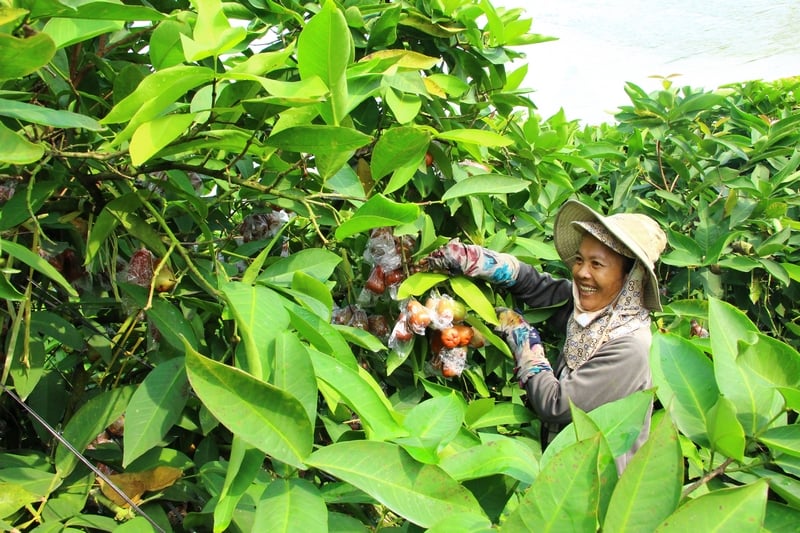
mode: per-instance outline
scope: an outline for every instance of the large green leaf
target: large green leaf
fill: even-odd
[[[309,420],[313,424],[316,419],[318,393],[313,365],[307,348],[293,332],[284,331],[276,337],[275,345],[274,368],[271,373],[271,382],[277,387],[290,393],[303,405]]]
[[[21,39],[3,32],[0,36],[0,56],[4,58],[0,65],[0,79],[7,80],[23,77],[34,72],[47,64],[55,54],[56,47],[52,38],[45,33],[37,33],[27,38]]]
[[[370,439],[379,440],[386,440],[406,436],[409,432],[400,423],[401,416],[394,410],[378,384],[371,375],[358,365],[355,369],[345,365],[340,361],[327,355],[311,350],[310,353],[317,379],[322,381],[339,395],[347,406],[358,414],[362,425]]]
[[[139,166],[146,162],[187,130],[195,118],[193,114],[169,114],[141,124],[133,134],[130,143],[129,149],[133,165]]]
[[[486,130],[472,129],[459,129],[436,133],[435,138],[440,140],[474,144],[486,147],[501,147],[508,146],[514,142],[509,138],[494,132]]]
[[[472,279],[465,276],[458,276],[449,278],[449,283],[454,293],[462,299],[468,307],[474,311],[486,322],[493,325],[499,324],[494,304],[488,299]]]
[[[652,389],[637,392],[618,400],[603,405],[587,413],[590,419],[594,421],[607,440],[614,457],[618,457],[629,450],[638,437],[642,429],[645,419],[652,407],[653,393]],[[547,447],[542,457],[542,464],[545,464],[562,449],[576,442],[576,432],[568,425]]]
[[[23,508],[27,505],[35,502],[41,500],[42,496],[33,493],[27,490],[22,486],[13,482],[0,482],[0,518],[4,518],[9,517],[19,510]]]
[[[421,272],[413,274],[404,280],[398,288],[397,295],[398,300],[402,300],[410,296],[418,296],[423,294],[440,283],[448,279],[448,275],[433,273]]]
[[[598,506],[599,490],[598,457],[603,436],[599,433],[592,438],[581,441],[561,450],[548,464],[544,466],[531,487],[527,490],[517,508],[504,523],[504,530],[513,531],[595,531],[597,520],[596,511]]]
[[[273,458],[299,468],[303,468],[303,461],[311,451],[313,443],[313,427],[302,404],[293,396],[240,370],[215,361],[201,355],[186,344],[186,368],[190,383],[203,404],[217,419],[237,436]]]
[[[340,125],[347,112],[348,98],[348,90],[346,72],[347,66],[354,60],[354,47],[352,37],[344,15],[334,2],[329,0],[323,3],[321,10],[307,22],[298,38],[297,53],[298,71],[304,80],[315,76],[321,78],[330,90],[330,100],[331,124]]]
[[[159,444],[170,429],[179,419],[188,398],[188,384],[183,357],[176,357],[159,365],[148,374],[133,394],[126,410],[125,425],[126,430],[123,436],[123,466],[127,467],[132,461]]]
[[[415,170],[424,159],[431,138],[429,132],[419,128],[410,126],[391,128],[386,130],[375,145],[370,163],[373,180],[379,180],[399,167],[409,167]]]
[[[463,424],[465,411],[463,401],[452,395],[428,399],[416,405],[406,414],[403,425],[409,432],[409,436],[395,438],[394,442],[399,444],[418,461],[434,464],[439,462],[438,452],[453,440],[459,432]]]
[[[289,315],[291,324],[303,338],[309,341],[311,345],[322,352],[334,357],[347,366],[353,368],[358,366],[352,350],[338,329],[327,320],[324,320],[316,314],[288,300],[284,300],[283,304]]]
[[[649,533],[678,507],[683,479],[683,456],[677,433],[669,416],[663,416],[654,426],[648,441],[637,452],[631,460],[617,483],[609,503],[602,529],[609,532]]]
[[[222,8],[222,0],[194,0],[193,4],[197,10],[197,15],[192,38],[180,33],[183,50],[187,61],[195,62],[212,56],[216,57],[230,50],[245,39],[248,30],[240,26],[231,26]]]
[[[115,32],[121,30],[124,26],[124,22],[120,20],[98,20],[90,18],[75,19],[57,18],[52,18],[44,25],[43,32],[50,36],[55,44],[56,48],[61,49],[78,43],[87,41],[93,38],[101,35]]]
[[[698,347],[688,340],[673,334],[655,334],[650,355],[653,379],[659,399],[668,411],[681,432],[693,440],[708,445],[707,424],[708,411],[716,404],[719,394],[714,375],[713,363]]]
[[[771,428],[759,436],[758,440],[766,445],[772,450],[800,457],[800,424],[794,424]]]
[[[739,354],[753,349],[749,346],[758,342],[757,328],[744,313],[728,303],[712,298],[709,304],[709,328],[714,360],[714,372],[720,392],[733,403],[746,435],[756,435],[782,408],[783,403],[773,385],[738,361]]]
[[[483,174],[481,175],[471,176],[458,182],[448,189],[442,196],[443,201],[455,198],[485,195],[491,195],[508,194],[518,192],[527,189],[530,184],[528,181],[517,178],[494,174]]]
[[[284,299],[274,291],[266,287],[238,282],[230,282],[221,287],[228,304],[228,308],[238,327],[244,344],[246,360],[242,362],[242,369],[260,379],[268,379],[274,355],[274,339],[288,329],[290,321],[289,315],[284,308]]]
[[[10,117],[27,122],[60,128],[76,128],[94,131],[102,130],[103,126],[94,119],[88,116],[69,111],[50,109],[43,106],[24,103],[6,99],[0,99],[0,116]]]
[[[343,222],[336,230],[335,235],[338,240],[342,240],[353,235],[366,232],[375,228],[387,226],[393,227],[414,222],[420,216],[420,209],[417,205],[405,203],[398,203],[380,194],[372,197],[357,210],[350,219]]]
[[[59,285],[71,296],[78,296],[77,292],[68,281],[64,278],[62,274],[43,258],[29,249],[17,243],[0,239],[0,252],[7,254],[54,281]]]
[[[761,533],[764,519],[768,492],[768,487],[766,481],[760,480],[754,483],[740,487],[711,492],[688,502],[663,521],[654,531],[658,533],[665,533],[693,531],[718,532],[736,531],[738,533]]]
[[[490,437],[481,435],[486,440],[479,445],[470,447],[442,458],[439,464],[450,476],[461,482],[472,479],[484,478],[497,474],[507,475],[526,484],[533,483],[539,472],[539,464],[533,451],[526,445],[517,439],[500,435]]]
[[[145,312],[148,318],[162,335],[164,340],[175,349],[183,350],[184,340],[194,347],[198,347],[198,339],[191,324],[183,315],[179,307],[166,299],[154,297],[149,308]],[[147,288],[128,283],[120,283],[120,287],[134,302],[139,308],[144,309],[148,303],[149,293]]]
[[[270,482],[257,504],[256,514],[252,531],[291,532],[306,532],[329,531],[328,512],[326,505],[318,488],[307,480],[295,478],[293,479],[277,479]]]
[[[342,262],[342,257],[328,250],[321,248],[309,248],[279,259],[265,268],[258,277],[259,281],[276,284],[289,285],[293,282],[295,272],[301,271],[318,280],[323,282],[328,280],[338,264]]]
[[[776,386],[800,388],[800,353],[790,345],[778,339],[759,333],[754,343],[740,344],[740,352],[737,359],[739,366],[760,376],[770,383]]]
[[[35,162],[41,159],[44,154],[44,145],[31,142],[18,133],[11,130],[0,122],[0,162],[15,165],[23,165]]]
[[[372,139],[369,135],[362,133],[355,129],[341,126],[311,125],[307,126],[303,125],[285,129],[271,135],[264,141],[266,145],[275,147],[285,151],[318,154],[334,154],[358,149],[370,143]]]
[[[264,453],[258,449],[249,445],[241,437],[234,435],[231,447],[230,457],[225,475],[225,479],[216,504],[214,508],[214,532],[219,533],[227,531],[234,514],[237,505],[245,493],[249,488],[262,468],[264,461]]]
[[[308,464],[351,484],[365,492],[396,513],[421,527],[429,527],[439,522],[443,516],[462,514],[486,516],[473,495],[436,465],[427,465],[416,462],[400,447],[391,443],[368,441],[346,441],[327,446],[316,451],[307,460]]]
[[[94,439],[123,414],[136,388],[133,384],[109,390],[96,395],[79,408],[67,423],[62,435],[78,452],[82,453]],[[61,478],[66,478],[80,461],[70,450],[60,443],[56,449],[54,460],[56,471]]]
[[[707,431],[712,449],[738,461],[743,462],[746,442],[744,431],[736,416],[736,410],[732,402],[721,395],[715,405],[709,410],[707,418]]]

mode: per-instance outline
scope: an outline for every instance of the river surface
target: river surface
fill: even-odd
[[[545,118],[564,108],[568,118],[587,123],[611,122],[617,106],[630,103],[623,88],[626,81],[634,82],[649,92],[659,88],[663,77],[671,76],[675,85],[711,89],[730,83],[758,79],[771,80],[800,74],[800,0],[673,0],[666,2],[651,0],[494,0],[494,6],[521,7],[533,21],[531,32],[558,37],[558,41],[542,43],[523,48],[530,69],[524,85],[535,91],[531,96]]]

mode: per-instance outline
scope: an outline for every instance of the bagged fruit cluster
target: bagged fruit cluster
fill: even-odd
[[[391,228],[383,227],[372,230],[364,254],[364,258],[372,267],[367,281],[359,299],[359,303],[367,305],[387,293],[391,299],[395,299],[398,285],[406,278],[406,273],[403,268],[405,258],[410,257],[415,242],[412,236],[394,237]]]
[[[466,367],[468,347],[477,348],[484,345],[483,337],[470,326],[463,323],[466,313],[464,305],[447,295],[431,293],[424,305],[412,297],[401,302],[401,311],[395,323],[388,341],[390,349],[403,350],[404,344],[410,342],[414,335],[429,337],[432,356],[431,365],[445,377],[459,377]]]
[[[334,306],[331,321],[334,324],[356,327],[369,332],[384,341],[388,339],[390,333],[387,319],[383,315],[369,314],[363,309],[357,305],[352,304],[341,307]]]

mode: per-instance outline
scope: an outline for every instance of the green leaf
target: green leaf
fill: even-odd
[[[42,144],[32,143],[18,133],[13,131],[0,122],[0,163],[4,163],[14,165],[23,165],[39,161],[44,155],[44,147]]]
[[[104,211],[108,211],[125,229],[129,234],[137,238],[152,251],[159,256],[163,257],[166,253],[166,248],[159,234],[142,218],[135,212],[145,208],[139,195],[134,192],[116,198],[105,206]],[[102,232],[107,231],[113,231],[115,226],[107,223],[98,229]],[[100,235],[94,245],[99,248],[101,241],[108,237]]]
[[[28,504],[33,503],[42,498],[28,491],[24,487],[20,486],[15,483],[0,482],[0,518],[4,518],[9,517],[17,511],[23,508]]]
[[[54,473],[34,468],[24,467],[14,467],[8,468],[0,469],[0,483],[11,483],[23,489],[40,498],[46,498],[54,488],[58,486]],[[0,518],[8,515],[0,514]]]
[[[219,533],[227,531],[236,510],[237,505],[251,485],[262,468],[264,461],[264,453],[256,448],[249,445],[239,436],[234,436],[231,448],[230,458],[225,475],[225,479],[216,504],[214,508],[214,532]]]
[[[164,340],[174,348],[182,350],[184,343],[184,339],[193,347],[198,346],[198,339],[189,321],[184,317],[179,308],[168,300],[158,297],[154,297],[150,308],[145,310],[146,315],[162,335]],[[148,303],[149,292],[147,288],[127,283],[119,283],[120,287],[134,302],[139,308],[144,309]]]
[[[746,442],[744,431],[736,416],[735,406],[725,396],[720,396],[715,405],[709,410],[707,422],[708,428],[708,435],[712,449],[738,461],[743,462]]]
[[[387,440],[407,435],[408,431],[399,424],[400,416],[394,410],[379,385],[372,376],[359,366],[355,368],[349,367],[333,357],[315,351],[309,350],[317,379],[321,380],[343,398],[345,404],[358,414],[362,424],[369,438],[375,440]]]
[[[434,464],[438,462],[438,452],[455,438],[463,424],[465,411],[463,402],[452,393],[450,396],[431,398],[416,405],[406,414],[403,425],[409,432],[409,436],[396,438],[394,442],[398,443],[408,452],[419,461]]]
[[[217,57],[230,50],[245,39],[247,35],[247,30],[241,26],[232,27],[229,22],[222,8],[222,0],[194,0],[193,4],[197,12],[197,17],[192,38],[180,33],[185,58],[189,62],[195,62],[210,57]]]
[[[303,406],[308,417],[309,422],[314,423],[316,419],[318,393],[313,364],[308,349],[293,332],[283,331],[277,336],[275,346],[274,367],[271,372],[272,378],[271,382],[277,387],[286,391],[297,399]]]
[[[24,295],[16,289],[2,273],[0,273],[0,299],[11,301],[20,301],[24,299]]]
[[[52,18],[44,24],[43,32],[51,37],[57,49],[61,49],[82,42],[86,41],[103,34],[109,34],[121,30],[124,26],[124,22],[117,20],[96,20],[90,17],[80,19]]]
[[[677,433],[668,415],[663,417],[655,424],[647,441],[632,458],[617,483],[609,503],[602,529],[610,533],[619,531],[649,533],[678,507],[683,479],[683,456]]]
[[[665,533],[693,531],[721,532],[734,530],[738,533],[758,533],[762,531],[768,494],[768,487],[766,481],[760,480],[754,483],[740,487],[720,490],[708,493],[688,502],[680,507],[654,530],[657,533]]]
[[[34,105],[7,99],[0,99],[0,116],[5,116],[27,122],[60,128],[69,128],[86,129],[92,131],[99,131],[105,128],[101,124],[91,117],[69,111],[51,109],[38,105]]]
[[[474,311],[486,322],[493,325],[499,324],[493,303],[491,302],[471,279],[465,276],[458,276],[449,278],[449,284],[456,295],[463,300],[468,307]]]
[[[336,358],[351,368],[358,366],[354,355],[350,347],[344,339],[338,329],[312,312],[284,298],[283,304],[289,315],[291,325],[297,330],[300,335],[310,342],[312,346],[325,353]]]
[[[274,339],[288,329],[290,321],[289,315],[284,308],[285,299],[271,289],[259,285],[255,286],[239,282],[230,282],[221,287],[231,314],[239,329],[244,343],[246,362],[242,362],[242,369],[260,379],[268,379],[270,367],[274,357]]]
[[[186,368],[190,383],[200,400],[217,419],[237,436],[271,457],[298,468],[304,468],[303,461],[311,452],[313,443],[313,428],[301,403],[293,396],[240,370],[212,360],[200,354],[186,344]]]
[[[535,418],[531,410],[526,407],[526,406],[509,402],[501,402],[503,403],[493,404],[489,409],[477,411],[470,410],[466,421],[468,429],[473,430],[508,425],[519,425],[531,422]],[[469,405],[472,407],[475,402]]]
[[[800,457],[800,425],[796,424],[790,425],[771,428],[759,436],[758,440],[766,445],[772,450],[788,454],[794,456]]]
[[[443,458],[439,464],[449,475],[460,482],[488,477],[497,474],[507,475],[525,484],[533,483],[539,472],[539,465],[535,455],[530,448],[517,439],[500,435],[496,435],[477,446],[473,446]]]
[[[78,293],[66,279],[49,263],[43,258],[22,245],[13,242],[0,239],[0,251],[9,255],[20,261],[60,285],[70,296],[77,297]]]
[[[271,135],[264,141],[265,144],[285,151],[316,154],[334,154],[358,149],[370,143],[372,139],[370,136],[348,127],[319,125],[311,126],[297,126],[285,129]]]
[[[403,300],[411,296],[420,296],[438,284],[448,279],[448,275],[434,273],[420,272],[411,275],[402,282],[398,288],[397,295],[397,300]]]
[[[323,282],[328,280],[337,266],[342,261],[342,257],[328,250],[321,248],[308,248],[279,259],[265,268],[258,277],[258,281],[282,285],[291,285],[295,272],[302,272],[318,280]]]
[[[504,147],[513,144],[513,141],[507,137],[491,131],[476,129],[458,129],[435,134],[436,139],[444,141],[452,141],[462,143],[474,144],[486,147]]]
[[[386,103],[394,116],[397,122],[404,125],[409,124],[419,115],[422,105],[422,100],[420,96],[416,94],[410,94],[398,91],[397,89],[390,87],[385,90],[384,96]]]
[[[347,441],[333,444],[320,449],[312,454],[307,463],[359,488],[399,515],[424,528],[432,526],[440,521],[443,516],[463,514],[486,516],[474,496],[437,466],[421,464],[415,461],[396,444],[370,441]]]
[[[758,339],[757,329],[744,313],[730,304],[717,299],[711,298],[709,302],[709,331],[714,360],[715,377],[721,393],[733,403],[736,409],[737,417],[742,425],[746,435],[756,435],[781,409],[783,403],[772,385],[738,361],[739,353],[752,349],[746,346]]]
[[[113,422],[117,420],[124,412],[136,388],[133,384],[103,392],[93,397],[78,409],[67,423],[62,435],[74,447],[81,453],[86,449],[89,444]],[[65,478],[73,471],[79,460],[75,455],[60,443],[56,449],[54,460],[56,471],[61,478]]]
[[[286,531],[309,532],[329,530],[328,511],[326,504],[318,488],[313,484],[303,479],[294,478],[292,479],[276,479],[270,482],[257,504],[252,531]]]
[[[20,39],[6,33],[0,33],[0,56],[3,60],[0,64],[0,80],[9,80],[24,77],[36,71],[49,63],[56,51],[56,46],[52,38],[46,33],[37,33],[28,38]],[[6,145],[4,141],[0,146]]]
[[[399,167],[409,167],[416,169],[424,159],[431,137],[427,130],[423,130],[412,126],[406,127],[396,127],[386,130],[376,143],[373,151],[370,165],[373,179],[377,181]]]
[[[598,433],[592,438],[581,441],[561,450],[552,460],[543,467],[533,484],[524,495],[517,509],[512,513],[504,524],[504,530],[513,531],[596,531],[597,511],[599,494],[598,459],[602,435]]]
[[[778,339],[759,333],[757,333],[756,342],[740,344],[740,351],[736,363],[745,370],[756,374],[771,384],[783,387],[800,388],[800,353],[790,345]]]
[[[442,201],[449,200],[455,198],[472,196],[489,195],[508,194],[518,192],[527,189],[530,184],[528,181],[516,178],[495,174],[483,174],[469,177],[458,182],[448,189],[441,197]]]
[[[658,397],[667,410],[681,432],[697,443],[708,445],[708,413],[717,402],[719,393],[714,376],[713,363],[699,348],[690,341],[673,334],[658,333],[654,335],[650,358],[652,374]]]
[[[613,456],[618,457],[629,450],[640,434],[646,417],[650,412],[652,407],[653,393],[652,389],[637,392],[615,401],[603,405],[587,413],[589,418],[595,422],[607,440]],[[577,441],[575,432],[567,425],[547,447],[542,457],[542,464],[545,464],[562,449]]]
[[[340,125],[347,114],[348,90],[346,72],[347,66],[354,60],[354,44],[344,15],[334,1],[327,1],[322,4],[322,9],[308,21],[298,37],[297,52],[297,64],[301,78],[306,79],[317,77],[323,80],[330,91],[330,107],[333,125]]]
[[[141,124],[132,135],[129,150],[133,166],[139,166],[146,162],[187,130],[195,118],[193,114],[170,114]]]
[[[127,467],[132,461],[159,444],[166,434],[179,419],[188,398],[188,384],[183,357],[176,357],[168,361],[160,364],[146,376],[133,394],[126,410],[125,426],[126,430],[123,436],[123,466]]]
[[[357,210],[350,219],[345,221],[337,228],[335,235],[338,240],[342,240],[353,235],[366,232],[379,227],[393,227],[414,222],[420,216],[420,209],[416,204],[398,203],[380,194],[372,197]]]

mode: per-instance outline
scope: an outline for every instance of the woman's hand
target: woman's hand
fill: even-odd
[[[463,275],[483,279],[497,285],[507,287],[513,285],[516,281],[519,270],[519,261],[510,254],[500,253],[475,245],[467,245],[462,243],[457,239],[453,239],[440,248],[434,251],[421,262],[428,270],[445,272],[452,275]]]
[[[515,375],[522,388],[530,377],[544,371],[553,371],[546,357],[544,348],[538,330],[532,326],[517,312],[506,308],[495,308],[500,323],[495,329],[509,346],[516,360]]]

